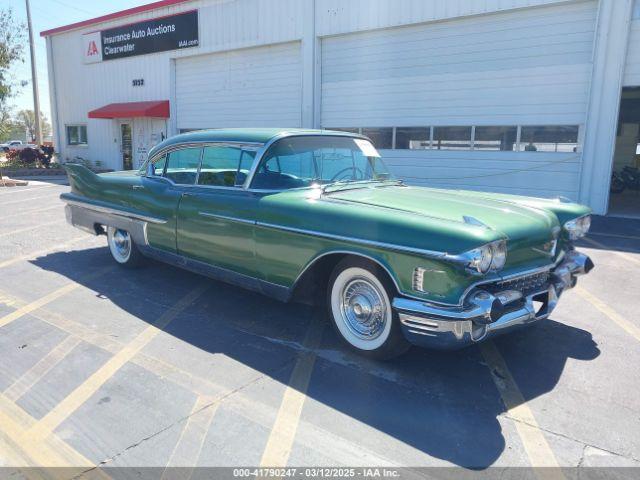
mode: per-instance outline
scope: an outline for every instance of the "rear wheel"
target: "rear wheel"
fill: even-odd
[[[353,349],[366,356],[378,359],[388,359],[404,353],[410,346],[402,334],[397,314],[392,309],[391,301],[395,290],[384,272],[376,265],[365,260],[347,258],[336,266],[329,281],[327,299],[329,312],[336,330],[342,339]]]
[[[121,265],[133,268],[141,265],[144,261],[144,257],[140,252],[128,231],[109,226],[107,229],[107,238],[110,251],[113,258]]]

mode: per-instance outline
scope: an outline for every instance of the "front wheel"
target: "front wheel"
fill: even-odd
[[[353,349],[366,356],[378,359],[388,359],[404,353],[410,346],[401,332],[398,316],[392,309],[391,300],[395,290],[383,271],[377,265],[364,260],[348,258],[339,263],[334,270],[329,281],[327,296],[328,308],[335,328],[342,339]]]
[[[144,257],[140,252],[128,231],[109,226],[107,229],[107,238],[110,251],[112,256],[120,265],[132,268],[137,267],[144,263]]]

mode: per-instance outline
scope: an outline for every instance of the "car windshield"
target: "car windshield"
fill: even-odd
[[[299,136],[286,138],[278,141],[271,146],[257,168],[251,187],[257,189],[279,190],[320,185],[392,181],[392,177],[371,142],[364,139],[343,136]]]

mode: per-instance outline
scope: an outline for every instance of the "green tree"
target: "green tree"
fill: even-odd
[[[12,140],[20,140],[24,141],[26,137],[25,134],[25,127],[12,118],[10,118],[5,121],[3,130],[0,134],[0,144]]]
[[[16,116],[16,123],[22,127],[23,131],[27,132],[28,137],[32,142],[35,138],[35,114],[33,110],[20,110]],[[42,136],[45,137],[51,135],[51,126],[47,119],[41,111],[40,114],[41,121],[40,121]]]
[[[11,120],[9,100],[15,95],[15,91],[19,83],[12,74],[13,67],[16,62],[23,62],[23,52],[26,41],[25,38],[25,26],[15,18],[11,9],[0,9],[0,134],[11,126]]]

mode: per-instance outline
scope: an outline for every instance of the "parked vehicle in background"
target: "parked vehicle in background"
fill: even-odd
[[[624,180],[619,172],[613,171],[612,176],[610,188],[610,192],[616,194],[622,193],[625,189],[625,184]]]
[[[0,149],[2,149],[2,151],[7,152],[12,149],[18,149],[24,145],[25,145],[23,141],[17,140],[12,140],[5,143],[0,144]]]
[[[72,191],[62,195],[69,223],[88,232],[106,235],[113,259],[123,266],[135,266],[148,256],[289,302],[307,292],[321,292],[338,335],[355,351],[377,358],[388,358],[404,352],[411,343],[434,348],[457,348],[548,318],[561,295],[594,266],[589,258],[575,249],[573,242],[586,234],[590,224],[589,208],[561,199],[545,199],[479,192],[412,187],[392,178],[369,138],[357,134],[314,130],[234,129],[187,133],[165,140],[152,149],[142,169],[97,175],[81,165],[66,165]]]
[[[613,171],[611,185],[610,189],[611,193],[617,194],[621,193],[626,189],[640,191],[640,169],[632,166],[626,166],[619,172]]]
[[[624,183],[625,188],[632,190],[640,190],[640,169],[630,166],[625,166],[622,171],[620,175]]]
[[[32,148],[37,149],[37,144],[28,143],[17,140],[13,140],[4,144],[0,144],[0,148],[1,148],[6,152],[13,150],[19,151],[28,148]]]

